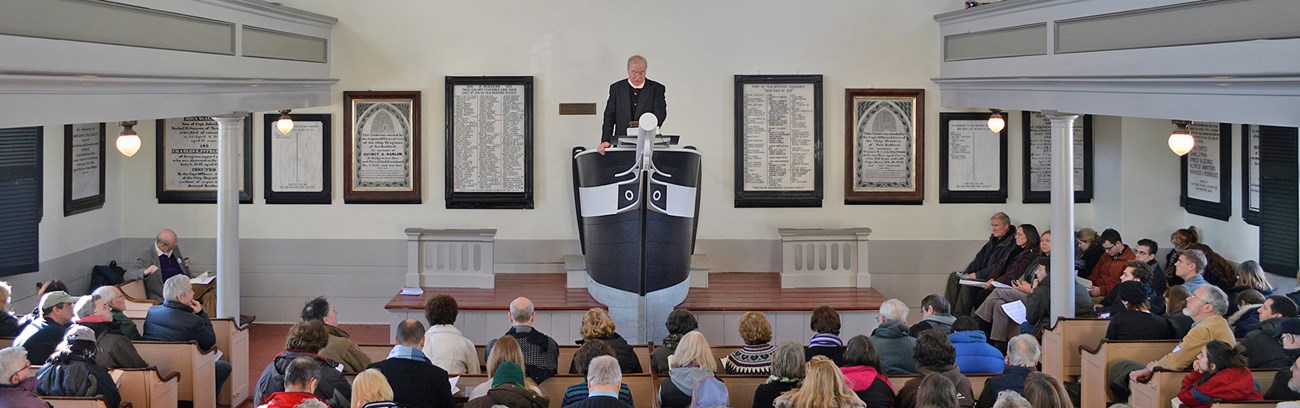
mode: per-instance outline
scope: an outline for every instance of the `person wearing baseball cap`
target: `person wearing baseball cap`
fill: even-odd
[[[41,365],[54,352],[55,348],[63,338],[74,317],[73,306],[78,299],[62,291],[53,291],[42,294],[39,304],[41,316],[23,328],[22,332],[15,338],[13,345],[23,347],[27,350],[29,362],[33,365]]]
[[[55,352],[36,373],[38,394],[49,396],[86,397],[101,396],[109,407],[118,407],[122,401],[116,384],[107,369],[95,363],[96,337],[94,330],[76,323],[67,329],[62,342],[58,344]],[[91,376],[96,387],[90,389]]]
[[[1285,318],[1286,320],[1281,323],[1279,332],[1284,353],[1294,362],[1300,355],[1300,318]],[[1264,394],[1264,399],[1293,401],[1300,400],[1300,393],[1289,388],[1288,383],[1292,378],[1292,373],[1290,369],[1282,369],[1277,372],[1271,385]]]

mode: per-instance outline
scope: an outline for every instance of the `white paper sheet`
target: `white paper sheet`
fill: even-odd
[[[1017,323],[1022,324],[1026,322],[1026,308],[1023,301],[1017,301],[1008,303],[1004,303],[1001,307],[1008,317]]]

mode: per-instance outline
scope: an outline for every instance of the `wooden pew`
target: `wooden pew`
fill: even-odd
[[[1152,378],[1146,383],[1130,381],[1130,388],[1132,393],[1129,399],[1129,406],[1138,407],[1167,408],[1171,406],[1171,401],[1180,393],[1182,380],[1191,371],[1164,371],[1160,370],[1153,374]],[[1268,384],[1277,373],[1276,369],[1269,370],[1251,370],[1256,384]]]
[[[1249,401],[1227,402],[1218,402],[1211,405],[1211,408],[1251,408],[1274,407],[1283,402],[1286,402],[1283,400],[1260,400],[1258,401]]]
[[[248,326],[240,326],[236,320],[231,318],[215,318],[211,320],[217,340],[217,348],[222,351],[221,360],[230,364],[232,371],[218,396],[218,403],[228,406],[236,407],[251,397],[249,371],[249,341],[250,343]]]
[[[127,281],[117,285],[117,286],[127,297],[128,301],[149,301],[143,279],[137,279],[135,280]]]
[[[1080,359],[1079,346],[1084,345],[1095,348],[1104,337],[1110,319],[1084,318],[1060,318],[1054,326],[1044,331],[1042,338],[1042,361],[1043,372],[1064,381],[1072,381],[1080,375]]]
[[[162,371],[179,373],[180,379],[178,397],[180,401],[191,401],[195,407],[214,407],[217,402],[215,387],[215,351],[200,352],[196,342],[135,341],[134,344],[142,358]],[[248,370],[246,366],[243,373],[247,374]],[[237,373],[232,373],[232,377]]]
[[[716,377],[724,383],[728,391],[729,400],[732,407],[750,407],[753,405],[754,395],[758,386],[766,382],[768,376],[720,375]]]
[[[387,359],[388,354],[392,351],[394,345],[390,344],[357,344],[357,347],[373,362],[378,362]]]
[[[972,399],[977,399],[982,394],[988,380],[1001,374],[967,374],[966,376],[971,383],[972,391],[975,395],[971,396]],[[912,374],[908,375],[889,375],[888,377],[896,392],[913,381],[919,381],[922,377],[919,375]]]
[[[1096,348],[1080,346],[1081,358],[1081,373],[1080,377],[1081,391],[1081,408],[1104,408],[1111,399],[1108,383],[1110,366],[1121,360],[1132,360],[1145,363],[1159,359],[1173,350],[1178,344],[1177,340],[1154,341],[1119,341],[1103,340]]]
[[[550,403],[549,407],[561,407],[567,387],[583,383],[585,380],[584,376],[569,374],[558,374],[549,378],[541,384],[539,384],[542,394],[549,398]]]
[[[574,356],[577,350],[581,346],[575,345],[560,345],[557,368],[557,373],[564,374],[569,373],[572,365]],[[486,364],[486,359],[484,361]]]
[[[634,405],[641,407],[652,407],[656,390],[653,384],[653,380],[649,374],[628,374],[623,376],[623,383],[627,385],[633,397]],[[560,374],[548,379],[539,386],[543,394],[549,398],[551,402],[549,406],[557,408],[561,407],[567,387],[583,383],[586,379],[582,375]],[[752,391],[749,399],[752,399]],[[728,383],[729,389],[732,384]],[[736,401],[733,396],[732,402]],[[738,407],[743,405],[732,405]],[[751,406],[747,404],[742,406]]]
[[[461,390],[458,396],[468,397],[474,388],[480,384],[491,381],[491,378],[484,374],[461,374],[457,386]],[[456,377],[454,374],[452,377]]]
[[[118,382],[118,388],[123,403],[129,403],[136,407],[143,408],[176,408],[178,404],[179,373],[172,372],[164,376],[154,369],[119,369],[122,373]]]
[[[715,358],[715,362],[719,363],[720,370],[721,368],[720,362],[733,352],[742,349],[743,345],[721,345],[717,346],[711,346],[710,350]]]
[[[623,383],[628,385],[629,389],[632,394],[635,407],[653,407],[656,402],[658,389],[655,380],[651,374],[629,374],[623,376]],[[560,397],[562,403],[562,394]]]
[[[54,408],[110,408],[105,401],[97,397],[60,397],[42,396],[41,399],[49,404]],[[123,403],[119,408],[134,408],[130,403]]]

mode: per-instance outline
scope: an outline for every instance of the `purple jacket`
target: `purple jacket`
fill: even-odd
[[[6,385],[0,384],[0,406],[12,408],[48,408],[51,406],[38,397],[35,392],[36,384],[36,378],[33,376],[22,381],[16,385]]]

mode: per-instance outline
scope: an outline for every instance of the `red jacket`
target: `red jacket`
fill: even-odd
[[[275,392],[269,396],[264,404],[257,408],[293,408],[304,401],[313,399],[320,400],[313,393],[293,392]]]
[[[1181,390],[1177,397],[1184,404],[1193,408],[1201,408],[1208,407],[1216,401],[1232,401],[1259,400],[1263,399],[1249,369],[1244,367],[1224,369],[1207,378],[1202,379],[1203,373],[1191,372],[1183,379]]]
[[[1088,278],[1094,286],[1100,288],[1100,296],[1106,296],[1115,287],[1120,283],[1120,278],[1128,262],[1135,259],[1135,255],[1129,246],[1125,245],[1123,252],[1118,257],[1113,257],[1103,252]]]

